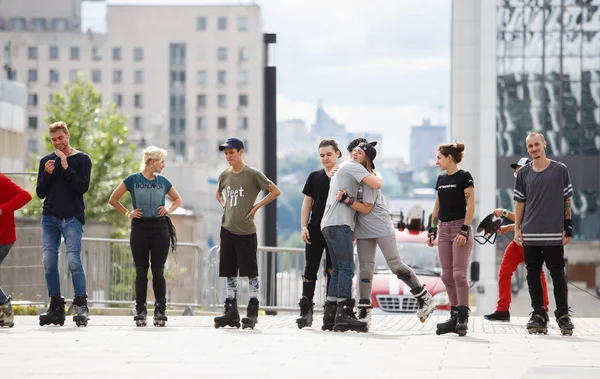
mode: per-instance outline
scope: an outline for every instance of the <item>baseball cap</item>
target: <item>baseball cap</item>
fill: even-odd
[[[234,148],[238,150],[243,149],[244,149],[244,145],[243,141],[239,139],[234,137],[229,137],[224,143],[219,146],[219,150],[222,151],[226,149],[230,149]]]
[[[522,167],[530,163],[530,161],[529,159],[524,157],[525,158],[520,158],[518,162],[510,165],[511,168],[515,169],[518,167]]]
[[[370,159],[372,163],[373,169],[375,168],[374,160],[375,160],[377,154],[376,150],[371,144],[367,143],[362,143],[362,144],[358,146],[361,148]]]
[[[368,142],[365,138],[356,138],[352,140],[347,147],[348,152],[350,152],[350,153],[361,143],[367,143],[374,147],[375,146],[377,145],[377,141]]]

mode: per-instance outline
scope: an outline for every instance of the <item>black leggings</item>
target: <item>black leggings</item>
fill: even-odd
[[[136,269],[135,292],[136,290],[136,305],[138,308],[145,305],[147,297],[148,275],[148,270],[151,266],[152,272],[152,283],[156,304],[164,306],[166,303],[166,284],[164,276],[164,268],[168,255],[170,243],[168,225],[165,217],[159,217],[157,218],[149,218],[133,219],[131,224],[130,245]]]

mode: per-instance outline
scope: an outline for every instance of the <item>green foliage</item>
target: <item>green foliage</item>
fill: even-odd
[[[121,113],[111,101],[105,108],[100,103],[100,94],[91,83],[86,80],[80,72],[74,83],[65,83],[63,92],[54,93],[53,102],[46,104],[47,117],[45,121],[48,125],[57,121],[65,121],[71,134],[70,143],[72,147],[88,154],[92,161],[92,168],[90,186],[84,197],[87,220],[110,222],[113,227],[113,238],[123,238],[127,236],[127,219],[110,207],[107,203],[111,193],[126,176],[138,170],[138,162],[134,157],[135,145],[127,142],[128,132],[127,117]],[[24,214],[41,218],[42,201],[33,193],[33,200]],[[55,150],[47,133],[45,139],[47,153]],[[131,200],[128,194],[121,201],[131,210]],[[38,171],[39,156],[32,165],[33,170]],[[36,182],[37,177],[31,179]]]

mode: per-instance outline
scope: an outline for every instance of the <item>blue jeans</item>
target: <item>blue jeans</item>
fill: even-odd
[[[0,244],[0,264],[1,264],[8,254],[13,245],[14,244]],[[3,292],[1,288],[0,289],[0,304],[4,303],[8,300],[8,296]]]
[[[328,297],[336,297],[338,301],[352,298],[352,280],[354,275],[355,267],[353,254],[352,233],[350,227],[346,225],[334,226],[325,227],[322,232],[327,244],[331,258],[332,268],[332,272],[328,290]]]
[[[43,261],[45,272],[45,277],[48,290],[49,296],[60,296],[60,276],[58,267],[59,255],[59,250],[61,243],[61,234],[65,241],[68,266],[72,276],[74,291],[75,296],[82,296],[86,295],[86,278],[81,259],[81,251],[82,243],[83,225],[74,217],[67,219],[61,219],[51,216],[43,215],[41,222]]]

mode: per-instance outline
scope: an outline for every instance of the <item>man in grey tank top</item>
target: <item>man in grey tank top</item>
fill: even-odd
[[[544,308],[542,287],[539,279],[544,261],[550,272],[554,286],[554,293],[557,308],[555,314],[558,325],[563,335],[572,335],[573,325],[570,319],[567,297],[568,291],[565,277],[564,246],[571,241],[573,233],[571,214],[571,200],[573,189],[567,167],[562,163],[547,158],[545,153],[546,141],[541,133],[530,133],[526,139],[527,149],[532,159],[532,163],[526,165],[518,172],[514,190],[515,210],[515,242],[524,248],[524,255],[527,273],[527,278],[533,311],[532,316],[527,325],[529,333],[547,333],[547,323],[548,317]]]

